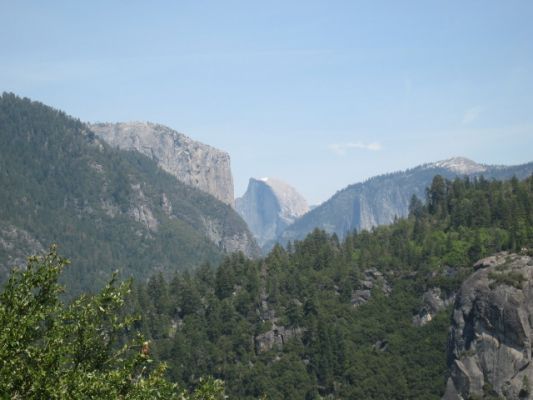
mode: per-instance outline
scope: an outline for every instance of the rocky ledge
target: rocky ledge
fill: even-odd
[[[476,271],[463,283],[455,301],[448,348],[450,375],[443,400],[482,398],[530,399],[533,381],[533,364],[531,363],[533,310],[533,290],[531,286],[533,275],[533,259],[526,255],[500,253],[494,256],[481,260],[475,264]]]

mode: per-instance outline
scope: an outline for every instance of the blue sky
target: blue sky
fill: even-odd
[[[122,121],[135,120],[159,122],[230,153],[237,197],[244,192],[249,177],[277,176],[296,187],[313,204],[320,203],[345,186],[379,174],[459,155],[484,163],[515,164],[533,160],[533,2],[529,0],[393,1],[110,1],[0,1],[0,89],[50,104],[86,121]]]

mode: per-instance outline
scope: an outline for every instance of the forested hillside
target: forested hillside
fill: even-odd
[[[437,175],[427,191],[426,204],[414,197],[411,201],[409,216],[390,225],[350,234],[342,241],[317,229],[304,240],[289,244],[287,248],[276,246],[264,260],[253,261],[238,255],[227,257],[217,269],[205,265],[194,273],[177,274],[170,282],[157,274],[146,284],[137,284],[130,308],[143,315],[143,322],[138,326],[152,339],[156,357],[169,363],[169,377],[187,386],[193,386],[200,376],[208,374],[224,380],[230,398],[311,399],[320,397],[350,399],[439,399],[444,392],[447,366],[446,345],[453,297],[463,279],[471,273],[473,262],[486,255],[503,250],[522,251],[533,248],[533,176],[523,180],[498,181],[459,179],[450,182]],[[439,306],[432,308],[426,302],[431,297]]]
[[[24,265],[26,256],[42,251],[52,243],[59,243],[60,252],[72,260],[76,267],[65,271],[65,277],[69,292],[78,293],[100,287],[114,269],[121,269],[123,278],[133,276],[141,280],[158,271],[165,273],[190,268],[205,262],[218,262],[222,257],[225,242],[241,242],[253,252],[257,247],[244,222],[230,206],[199,190],[178,182],[176,178],[164,172],[149,158],[138,153],[113,149],[95,136],[83,123],[43,104],[9,94],[3,94],[0,99],[0,216],[0,282],[6,278],[9,268],[15,264]]]

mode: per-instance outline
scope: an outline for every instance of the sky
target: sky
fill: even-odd
[[[386,1],[248,1],[137,1],[133,0],[51,1],[0,0],[0,90],[37,100],[89,122],[148,121],[161,123],[200,141],[230,152],[236,196],[243,195],[250,177],[278,177],[295,187],[312,204],[319,204],[344,187],[376,175],[461,155],[486,164],[520,164],[533,159],[533,0]]]

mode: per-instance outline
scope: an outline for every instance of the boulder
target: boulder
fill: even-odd
[[[531,362],[533,309],[533,290],[531,284],[533,276],[533,261],[531,257],[523,255],[500,253],[475,263],[479,268],[463,283],[455,301],[448,347],[448,354],[450,374],[443,399],[454,400],[474,398],[501,397],[508,399],[523,399],[530,398],[530,385],[533,381],[533,366]]]
[[[422,297],[422,306],[417,314],[413,318],[413,324],[417,326],[422,326],[431,321],[436,314],[452,304],[455,299],[455,293],[447,296],[442,292],[440,288],[431,288],[425,292]]]
[[[279,326],[275,324],[273,324],[272,328],[266,332],[259,335],[255,337],[255,344],[257,353],[263,353],[269,351],[273,349],[280,351],[282,350],[284,344],[290,339],[297,336],[301,336],[304,331],[300,328],[287,328],[283,326]]]

